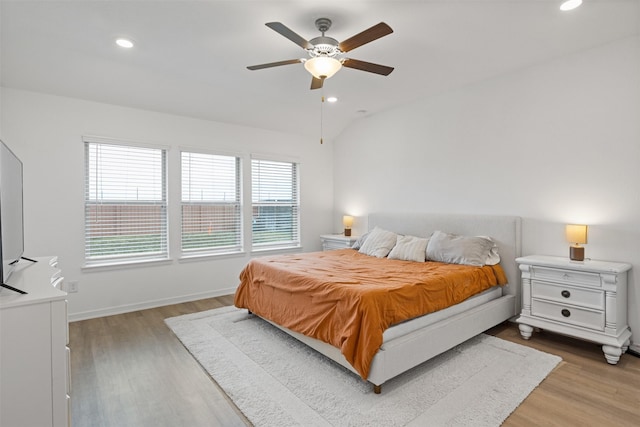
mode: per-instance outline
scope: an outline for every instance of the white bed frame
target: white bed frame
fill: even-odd
[[[438,355],[504,321],[511,318],[520,312],[521,296],[520,274],[515,259],[521,255],[521,217],[510,216],[425,214],[411,213],[403,214],[377,213],[368,216],[368,230],[372,229],[376,226],[402,234],[428,237],[435,230],[464,235],[475,235],[490,236],[497,242],[502,265],[508,280],[508,285],[503,288],[502,296],[498,298],[460,313],[451,316],[410,333],[385,342],[373,359],[368,379],[373,384],[375,393],[381,393],[381,385],[390,379]],[[274,325],[326,356],[356,373],[337,348],[331,345],[279,326]]]

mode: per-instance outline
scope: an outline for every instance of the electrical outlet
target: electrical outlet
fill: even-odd
[[[78,285],[79,287],[78,281],[69,281],[67,282],[66,283],[66,291],[69,293],[74,293],[78,292]]]

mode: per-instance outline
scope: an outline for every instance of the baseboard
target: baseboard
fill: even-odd
[[[237,288],[230,288],[194,294],[185,295],[162,299],[147,301],[139,303],[106,308],[75,313],[69,313],[68,318],[69,322],[73,322],[78,321],[126,313],[169,305],[216,297],[233,294]]]
[[[636,357],[640,357],[640,345],[636,344],[631,344],[627,351],[627,353],[628,353]]]

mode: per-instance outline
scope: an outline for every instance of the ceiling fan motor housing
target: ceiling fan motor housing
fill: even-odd
[[[321,36],[310,40],[310,44],[312,44],[313,48],[308,50],[311,57],[324,56],[333,57],[343,52],[338,48],[339,42],[331,37]]]

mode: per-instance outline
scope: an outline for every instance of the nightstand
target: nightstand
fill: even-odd
[[[582,262],[571,261],[567,258],[535,255],[515,259],[522,273],[522,312],[517,320],[522,337],[527,340],[531,337],[534,327],[601,344],[606,359],[609,364],[616,364],[621,356],[627,349],[630,343],[631,332],[627,323],[627,273],[632,265],[624,263],[589,260]]]
[[[320,236],[322,244],[323,251],[338,249],[342,249],[349,248],[353,245],[358,238],[357,236],[345,236],[341,234],[326,234]]]

